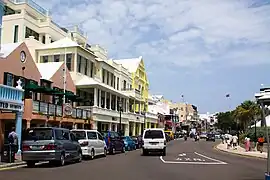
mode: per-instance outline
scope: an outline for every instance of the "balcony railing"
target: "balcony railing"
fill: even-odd
[[[123,88],[122,91],[128,96],[130,96],[138,99],[142,99],[142,95],[140,91],[136,89],[130,88]]]
[[[28,4],[28,5],[42,14],[46,16],[50,14],[49,11],[43,8],[32,0],[8,0],[14,3],[15,4],[24,4],[24,3]]]
[[[33,101],[33,112],[36,113],[40,113],[43,115],[55,116],[62,117],[63,115],[63,109],[61,105],[56,105],[54,104],[37,101]],[[85,110],[77,108],[73,108],[71,117],[78,119],[87,119],[91,117],[91,111],[89,110]]]
[[[24,91],[23,90],[8,86],[4,85],[0,85],[0,99],[5,100],[13,101],[22,102],[23,95]]]

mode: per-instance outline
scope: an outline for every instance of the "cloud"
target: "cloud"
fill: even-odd
[[[38,0],[42,5],[52,10],[53,15],[53,19],[61,25],[68,26],[78,24],[87,32],[89,42],[95,44],[100,44],[106,48],[112,57],[121,58],[125,58],[128,56],[138,56],[143,55],[145,60],[150,64],[158,64],[160,65],[169,63],[179,67],[198,67],[208,63],[220,63],[228,65],[248,65],[269,63],[270,51],[270,38],[269,34],[270,24],[270,4],[261,2],[249,0],[202,0],[198,1],[192,0],[149,0],[145,1],[141,0],[93,0],[89,1],[81,0],[72,0],[68,2],[61,0],[50,0],[44,1]]]

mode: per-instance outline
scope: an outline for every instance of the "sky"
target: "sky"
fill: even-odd
[[[177,102],[182,101],[181,95],[183,95],[186,102],[196,105],[200,113],[225,111],[234,108],[243,101],[254,98],[254,93],[259,91],[261,84],[270,85],[270,0],[149,0],[36,0],[39,4],[51,11],[54,21],[60,25],[66,27],[77,25],[86,32],[90,44],[99,44],[107,50],[110,58],[117,59],[143,56],[150,85],[150,93],[155,94],[163,94],[165,98]],[[226,94],[230,94],[230,98],[225,98]]]

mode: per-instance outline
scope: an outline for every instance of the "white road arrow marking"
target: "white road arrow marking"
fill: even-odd
[[[178,158],[175,160],[182,161],[182,159],[180,158]]]
[[[177,155],[181,157],[186,156],[186,154],[184,153]]]

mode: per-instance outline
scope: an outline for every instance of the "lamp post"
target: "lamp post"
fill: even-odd
[[[119,114],[120,112],[119,116],[120,114],[119,119],[119,132],[122,137],[122,121],[121,117],[122,113],[122,101],[121,100],[117,103],[119,103]]]
[[[144,105],[143,113],[144,117],[144,121],[143,125],[141,129],[141,135],[143,135],[143,132],[145,128],[146,118],[146,109]]]

